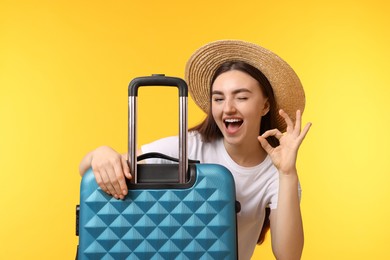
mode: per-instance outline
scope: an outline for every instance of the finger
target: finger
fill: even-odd
[[[105,168],[104,170],[100,171],[102,172],[101,177],[102,175],[103,182],[107,188],[109,192],[108,194],[110,194],[114,196],[116,198],[118,198],[117,193],[116,195],[115,189],[112,184],[110,179],[109,174]]]
[[[270,130],[269,130],[265,132],[261,135],[264,139],[265,138],[272,136],[276,137],[279,141],[282,136],[283,138],[283,134],[277,129],[272,129]]]
[[[132,176],[131,176],[129,167],[128,162],[126,159],[122,158],[122,168],[125,175],[127,179],[132,179]],[[125,197],[128,193],[128,190],[126,182],[126,180],[124,180],[125,184],[125,186],[123,192],[123,193]]]
[[[121,187],[119,183],[118,176],[120,174],[117,174],[115,168],[117,164],[117,163],[114,162],[112,165],[113,166],[106,169],[106,173],[107,173],[111,184],[114,189],[115,198],[120,198],[120,196],[122,193]],[[123,174],[122,177],[123,179]]]
[[[119,164],[115,164],[114,167],[116,178],[118,182],[120,190],[120,192],[119,194],[121,199],[123,199],[126,194],[127,196],[127,187],[126,183],[125,174],[122,167],[123,167],[122,162],[122,157]]]
[[[102,178],[101,175],[100,171],[96,169],[93,169],[93,172],[95,176],[95,179],[97,183],[102,190],[108,194],[110,194],[105,184],[104,183]]]
[[[267,153],[267,154],[271,154],[274,148],[271,146],[265,138],[264,136],[258,136],[258,139],[260,143],[263,148]]]
[[[122,157],[122,168],[124,173],[126,177],[126,178],[131,179],[132,179],[132,174],[131,176],[129,165],[127,159]]]
[[[300,139],[303,140],[306,136],[312,125],[313,124],[309,122],[309,123],[306,124],[300,135]]]
[[[295,132],[299,134],[301,131],[301,124],[302,114],[300,110],[297,110],[296,113],[296,117],[295,126],[294,128]]]
[[[287,130],[288,132],[292,130],[293,130],[293,126],[294,126],[293,122],[287,113],[282,109],[280,109],[279,112],[280,116],[282,116],[283,117],[285,121],[287,126]]]

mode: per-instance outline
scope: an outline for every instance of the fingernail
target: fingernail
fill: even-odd
[[[123,191],[123,195],[127,195],[128,192],[125,188]]]

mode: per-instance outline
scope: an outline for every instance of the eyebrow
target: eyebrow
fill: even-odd
[[[243,88],[239,88],[241,89],[237,89],[232,92],[232,94],[237,94],[245,92],[248,93],[252,93],[249,89]],[[224,95],[222,91],[214,90],[213,92],[212,90],[212,95]]]

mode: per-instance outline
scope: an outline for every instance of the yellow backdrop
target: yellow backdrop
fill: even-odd
[[[299,171],[303,191],[302,206],[305,229],[305,246],[302,259],[390,259],[388,241],[390,226],[389,152],[390,100],[388,63],[390,59],[389,8],[387,1],[371,0],[339,1],[258,1],[252,0],[232,1],[226,0],[168,1],[62,1],[17,1],[1,0],[0,5],[0,170],[1,174],[0,259],[73,259],[78,239],[75,235],[75,209],[79,196],[78,163],[86,152],[100,145],[107,144],[120,151],[127,151],[127,85],[132,78],[157,73],[183,77],[185,62],[194,50],[209,41],[230,38],[252,41],[272,50],[289,62],[299,75],[306,90],[307,102],[304,119],[313,122],[313,126],[300,152]],[[150,118],[167,105],[168,112],[159,114],[150,121],[145,120],[140,123],[142,131],[139,142],[144,143],[160,137],[177,133],[176,118],[167,116],[175,109],[175,94],[163,92],[141,104],[141,117]],[[273,259],[268,236],[265,245],[257,247],[254,259]],[[204,116],[191,100],[189,110],[189,125],[196,125]]]

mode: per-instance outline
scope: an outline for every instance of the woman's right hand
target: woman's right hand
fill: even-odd
[[[128,164],[126,159],[126,155],[122,155],[120,154],[110,147],[106,146],[101,146],[89,153],[83,160],[80,165],[80,171],[82,175],[83,173],[88,166],[92,167],[93,172],[95,176],[96,181],[102,190],[118,199],[124,199],[128,192],[128,189],[126,183],[126,178],[131,179],[131,176]]]

